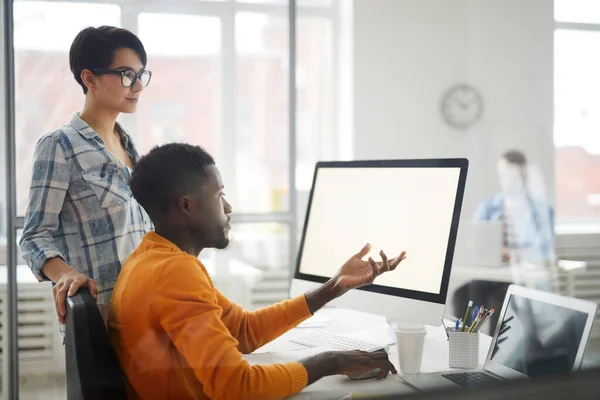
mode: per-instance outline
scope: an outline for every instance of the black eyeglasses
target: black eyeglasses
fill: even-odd
[[[148,70],[143,70],[138,73],[132,69],[122,70],[118,70],[99,68],[97,69],[95,68],[90,70],[95,74],[106,74],[121,75],[121,82],[124,87],[132,87],[139,78],[142,86],[146,87],[150,82],[152,74],[152,71]]]

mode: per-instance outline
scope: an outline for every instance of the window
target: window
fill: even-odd
[[[16,170],[18,178],[17,183],[17,215],[24,215],[26,211],[32,167],[33,151],[32,147],[43,134],[53,131],[68,121],[72,113],[82,108],[84,99],[81,87],[76,83],[68,66],[68,53],[70,45],[77,33],[86,26],[111,25],[120,26],[121,8],[116,5],[83,3],[39,1],[14,1],[14,21],[16,121]]]
[[[337,139],[335,134],[333,92],[335,87],[326,83],[333,81],[333,41],[331,25],[327,19],[318,17],[311,17],[300,15],[297,24],[298,35],[297,46],[297,109],[296,113],[297,129],[297,170],[296,177],[298,190],[310,190],[314,166],[317,161],[336,159],[340,157]]]
[[[235,176],[236,195],[231,199],[240,212],[276,212],[287,211],[289,207],[286,200],[289,193],[289,136],[280,134],[288,131],[288,57],[289,51],[288,34],[289,24],[285,16],[241,12],[236,15],[236,74],[237,112],[235,158],[236,163]]]
[[[141,154],[169,141],[184,141],[203,146],[215,156],[228,189],[228,194],[237,213],[289,213],[289,177],[288,95],[289,59],[287,0],[237,1],[233,8],[216,1],[191,1],[174,7],[165,2],[147,6],[123,0],[94,3],[16,0],[15,5],[15,37],[17,72],[17,170],[20,177],[17,190],[18,215],[25,215],[33,156],[31,147],[40,137],[67,122],[73,112],[81,110],[84,97],[68,68],[68,49],[77,32],[86,26],[111,25],[122,26],[136,32],[148,51],[148,68],[153,70],[152,84],[144,90],[136,115],[120,115],[120,121],[132,136]],[[339,158],[335,100],[337,85],[333,77],[337,0],[302,0],[298,2],[297,45],[297,189],[309,190],[315,161],[325,159]],[[236,32],[227,36],[231,42],[224,43],[223,32]]]
[[[556,21],[578,23],[600,23],[600,3],[596,0],[554,0],[554,13]]]
[[[141,154],[146,154],[153,146],[179,141],[202,146],[213,154],[219,125],[219,96],[221,40],[221,26],[219,18],[203,16],[141,13],[138,19],[138,34],[146,49],[148,56],[148,68],[154,72],[150,86],[145,90],[136,115],[138,123],[135,135],[137,145]]]
[[[23,216],[26,212],[32,166],[33,146],[42,135],[58,128],[83,107],[84,95],[68,69],[68,51],[75,36],[83,27],[106,25],[121,26],[139,35],[148,52],[148,68],[153,71],[152,83],[144,91],[136,115],[120,115],[120,121],[133,138],[141,155],[153,147],[167,142],[180,141],[201,145],[213,154],[222,173],[228,196],[240,221],[234,224],[231,246],[224,252],[202,252],[217,268],[225,261],[230,270],[242,264],[251,265],[253,269],[272,272],[284,282],[288,281],[291,253],[290,241],[296,234],[289,229],[297,211],[290,209],[290,198],[296,188],[290,187],[289,92],[289,31],[288,0],[190,0],[186,1],[102,0],[14,0],[16,90],[17,216]],[[338,158],[340,137],[336,129],[338,83],[333,73],[337,55],[338,15],[339,0],[297,0],[297,158],[298,169],[296,186],[305,190],[310,184],[314,163],[320,159]],[[64,372],[53,364],[56,359],[36,353],[21,364],[21,375]],[[48,316],[46,331],[56,333],[53,316]],[[19,334],[29,334],[33,328],[19,326]],[[276,295],[286,297],[286,285],[282,285]],[[34,389],[22,388],[22,393],[41,390],[48,391],[41,387]],[[20,352],[23,360],[33,353]],[[6,218],[1,207],[0,221]]]
[[[600,77],[597,72],[600,67],[600,55],[590,50],[600,46],[600,8],[595,1],[557,1],[555,10],[556,26],[555,34],[554,95],[555,114],[554,137],[556,152],[556,214],[558,225],[568,225],[569,230],[583,231],[600,229],[600,135]]]

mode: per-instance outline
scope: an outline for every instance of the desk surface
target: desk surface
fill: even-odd
[[[373,379],[358,381],[353,381],[344,376],[333,376],[324,378],[309,386],[300,393],[292,397],[292,399],[339,399],[351,392],[355,392],[371,394],[387,394],[410,393],[415,391],[397,376],[390,374],[386,379],[380,380]],[[301,345],[290,342],[290,338],[306,335],[316,330],[325,330],[334,333],[347,333],[356,331],[358,327],[370,330],[379,328],[383,331],[388,331],[388,326],[384,317],[350,310],[333,308],[325,308],[317,313],[332,319],[327,328],[295,328],[257,351],[257,352],[276,351],[286,351],[306,348]],[[422,367],[422,372],[432,372],[448,370],[448,344],[446,336],[442,327],[428,327],[427,330]],[[481,335],[480,346],[480,363],[484,363],[491,340],[488,335]],[[389,352],[390,359],[399,371],[396,346],[392,345]]]

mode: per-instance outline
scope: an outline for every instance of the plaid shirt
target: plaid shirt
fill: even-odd
[[[504,195],[496,195],[481,203],[473,219],[477,221],[497,221],[503,223],[504,246],[510,249],[530,250],[529,255],[535,261],[545,260],[549,261],[553,260],[554,254],[554,209],[544,202],[535,201],[528,196],[526,205],[527,210],[516,215],[507,215],[504,203]]]
[[[20,243],[24,258],[39,281],[48,280],[41,271],[48,258],[58,257],[81,273],[95,280],[98,288],[98,303],[108,304],[122,264],[141,242],[145,233],[153,229],[152,222],[142,207],[133,198],[128,183],[130,176],[130,169],[104,147],[104,142],[78,114],[74,114],[68,124],[53,132],[42,137],[35,147],[33,173],[28,206],[23,233]],[[117,124],[116,128],[121,135],[122,144],[133,162],[137,162],[139,156],[129,136]]]

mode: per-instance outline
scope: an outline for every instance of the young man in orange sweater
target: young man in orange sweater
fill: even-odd
[[[290,396],[324,376],[365,372],[378,368],[382,371],[377,378],[384,378],[389,372],[396,373],[385,352],[327,352],[296,362],[274,365],[250,366],[242,357],[276,338],[309,317],[328,302],[354,288],[370,284],[380,274],[394,269],[405,257],[404,253],[389,261],[381,250],[382,262],[361,260],[371,251],[368,244],[341,267],[336,276],[315,291],[254,312],[247,312],[224,297],[214,286],[198,255],[205,248],[226,248],[229,238],[231,205],[225,200],[220,175],[212,157],[200,147],[183,144],[169,144],[154,149],[137,163],[130,183],[133,195],[152,218],[156,231],[146,234],[142,242],[124,264],[114,290],[110,305],[109,328],[113,345],[126,376],[129,396],[133,399],[278,399]]]

